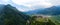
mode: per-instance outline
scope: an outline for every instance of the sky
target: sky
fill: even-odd
[[[24,12],[34,10],[44,8],[48,8],[53,6],[60,5],[60,0],[0,0],[0,4],[6,4],[4,5],[10,4],[15,7],[20,11]]]

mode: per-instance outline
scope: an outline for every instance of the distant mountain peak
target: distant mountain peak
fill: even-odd
[[[32,11],[26,13],[28,14],[38,14],[49,15],[59,15],[60,13],[60,6],[53,6],[49,8],[42,9],[38,10],[40,9]],[[32,12],[33,12],[34,13],[32,13]]]

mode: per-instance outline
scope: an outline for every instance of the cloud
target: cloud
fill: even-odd
[[[8,1],[10,0],[0,0],[0,3],[3,4],[8,4]]]
[[[45,1],[47,0],[12,0],[15,4],[19,5],[23,5],[27,7],[30,7],[28,8],[24,8],[23,6],[23,10],[21,7],[20,9],[17,7],[19,10],[26,11],[35,10],[40,8],[35,7],[38,6],[42,8],[47,8],[52,6],[54,5],[48,2]]]
[[[18,10],[23,12],[30,11],[36,9],[36,8],[33,9],[32,7],[28,7],[23,5],[19,5],[17,8]]]
[[[55,5],[60,5],[60,0],[49,0],[46,2],[49,2]]]
[[[56,5],[60,5],[60,0],[0,0],[0,4],[10,4],[15,7],[19,10],[24,12],[25,11],[35,10],[41,8],[46,8]]]
[[[37,5],[39,5],[47,7],[53,6],[51,5],[53,4],[46,2],[46,0],[12,0],[13,2],[19,5],[24,5],[29,7]]]

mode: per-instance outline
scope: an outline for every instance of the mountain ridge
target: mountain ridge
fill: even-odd
[[[26,12],[27,14],[40,14],[51,15],[59,15],[60,13],[60,6],[51,6],[53,7],[43,9],[39,9],[32,11]],[[33,12],[34,13],[32,13],[32,12]]]
[[[1,12],[0,15],[0,25],[27,25],[25,24],[29,18],[29,16],[25,14],[24,13],[19,11],[14,7],[8,4],[9,5],[4,5],[4,6],[0,12]]]

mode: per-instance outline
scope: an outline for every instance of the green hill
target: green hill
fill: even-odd
[[[0,12],[1,12],[0,17],[0,25],[26,25],[26,23],[29,18],[29,16],[25,14],[24,13],[19,11],[14,7],[12,7],[12,6],[8,4],[9,5],[4,5],[4,9],[3,7],[2,10]]]

